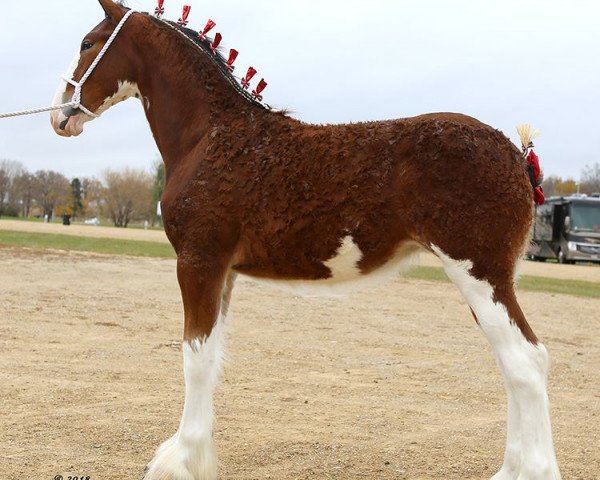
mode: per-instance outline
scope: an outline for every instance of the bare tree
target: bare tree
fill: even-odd
[[[19,162],[8,160],[0,160],[0,216],[6,213],[7,207],[10,203],[14,212],[13,214],[16,214],[17,210],[15,199],[11,196],[11,192],[15,178],[19,176],[24,170],[23,165]]]
[[[11,185],[9,176],[7,172],[0,168],[0,215],[1,217],[4,213],[6,203],[8,200],[8,192]]]
[[[15,198],[20,207],[20,214],[24,217],[29,217],[34,198],[37,182],[35,176],[28,172],[23,172],[14,179],[10,196]]]
[[[551,175],[543,178],[542,186],[545,196],[549,198],[558,195],[557,190],[558,192],[558,187],[563,181],[561,177],[555,175]]]
[[[582,171],[580,184],[581,192],[589,194],[598,193],[600,192],[600,163],[596,162],[595,164],[584,167]]]
[[[100,180],[93,178],[83,178],[81,181],[81,185],[83,198],[82,199],[84,214],[88,216],[99,217],[102,209],[105,189]]]
[[[105,186],[104,198],[106,211],[116,227],[127,227],[131,220],[149,218],[151,214],[152,197],[153,177],[144,171],[126,168],[120,171],[110,170],[106,170],[103,175]]]
[[[71,190],[70,183],[64,175],[54,171],[44,171],[37,171],[35,175],[36,181],[36,187],[34,197],[43,211],[44,216],[48,215],[48,219],[51,219],[56,208],[65,209],[70,208],[71,200]]]
[[[545,178],[542,183],[542,187],[547,198],[554,196],[568,196],[577,193],[577,183],[574,179],[570,178],[564,179],[561,177],[554,175],[552,175]]]

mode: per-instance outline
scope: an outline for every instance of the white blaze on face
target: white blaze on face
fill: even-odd
[[[65,98],[66,89],[69,84],[62,78],[61,78],[53,99],[52,105],[59,105],[66,102],[70,100],[70,99]],[[73,74],[79,63],[80,58],[80,54],[78,52],[73,59],[64,77],[73,79]]]
[[[69,120],[61,110],[56,110],[51,112],[51,123],[56,133],[62,136],[71,136],[80,134],[83,130],[83,124],[82,119],[77,119],[80,121],[75,121],[75,117]],[[53,99],[52,104],[53,106],[62,104],[71,101],[70,97],[66,95],[66,91],[68,84],[63,78],[61,78]],[[64,77],[72,79],[75,70],[79,63],[80,55],[78,52],[73,59]],[[60,126],[67,122],[63,130]],[[85,115],[88,119],[91,117]]]
[[[68,118],[62,110],[56,110],[51,112],[51,123],[55,131],[58,135],[70,137],[79,135],[83,132],[84,124],[95,118],[82,112],[80,112]],[[119,80],[117,90],[113,95],[106,98],[101,106],[93,113],[97,115],[100,115],[111,107],[133,96],[141,97],[137,84],[126,80]],[[55,93],[52,105],[60,105],[72,101],[72,96],[66,94],[68,83],[62,78]],[[73,79],[73,74],[79,63],[81,55],[77,54],[72,61],[68,70],[65,75],[66,78]],[[83,102],[83,106],[87,107]]]

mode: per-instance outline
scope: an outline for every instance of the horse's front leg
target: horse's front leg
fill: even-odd
[[[217,457],[213,439],[213,393],[221,370],[222,356],[223,327],[234,279],[233,275],[228,276],[226,267],[199,268],[179,259],[178,264],[178,278],[183,298],[185,322],[183,352],[185,387],[185,401],[179,429],[173,437],[161,445],[147,468],[144,480],[213,480],[217,478]]]

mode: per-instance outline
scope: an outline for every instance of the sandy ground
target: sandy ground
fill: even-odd
[[[218,419],[216,432],[222,479],[371,479],[487,479],[498,469],[503,455],[505,401],[502,383],[487,346],[462,299],[449,284],[402,279],[340,299],[307,299],[239,280],[233,298],[233,318],[227,329],[229,361],[216,396]],[[139,479],[156,446],[176,431],[183,402],[180,344],[182,316],[173,260],[139,259],[82,254],[44,254],[11,248],[0,248],[0,479],[52,479],[56,475],[88,475],[94,480]],[[558,457],[565,480],[597,480],[600,476],[600,301],[540,293],[520,293],[521,303],[536,332],[548,346],[553,362],[550,378],[550,392]]]
[[[163,231],[134,229],[122,229],[104,226],[74,225],[66,227],[59,224],[45,224],[41,222],[28,222],[0,219],[0,230],[63,234],[108,238],[116,238],[130,240],[161,242],[168,243],[168,239]],[[547,263],[524,261],[521,265],[520,274],[525,275],[542,276],[554,278],[591,281],[600,283],[600,265],[559,265],[555,263]],[[424,252],[420,256],[418,263],[427,266],[441,266],[440,262],[434,255]]]

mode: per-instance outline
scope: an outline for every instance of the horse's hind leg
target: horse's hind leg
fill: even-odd
[[[499,367],[504,377],[508,400],[507,444],[503,466],[492,480],[560,480],[560,476],[553,445],[547,391],[548,354],[545,348],[537,339],[528,324],[516,300],[512,283],[512,272],[506,274],[504,280],[498,281],[495,275],[495,285],[484,279],[478,279],[472,273],[472,264],[470,260],[456,261],[434,246],[434,251],[442,261],[447,275],[457,286],[469,304],[484,334],[492,346]]]

